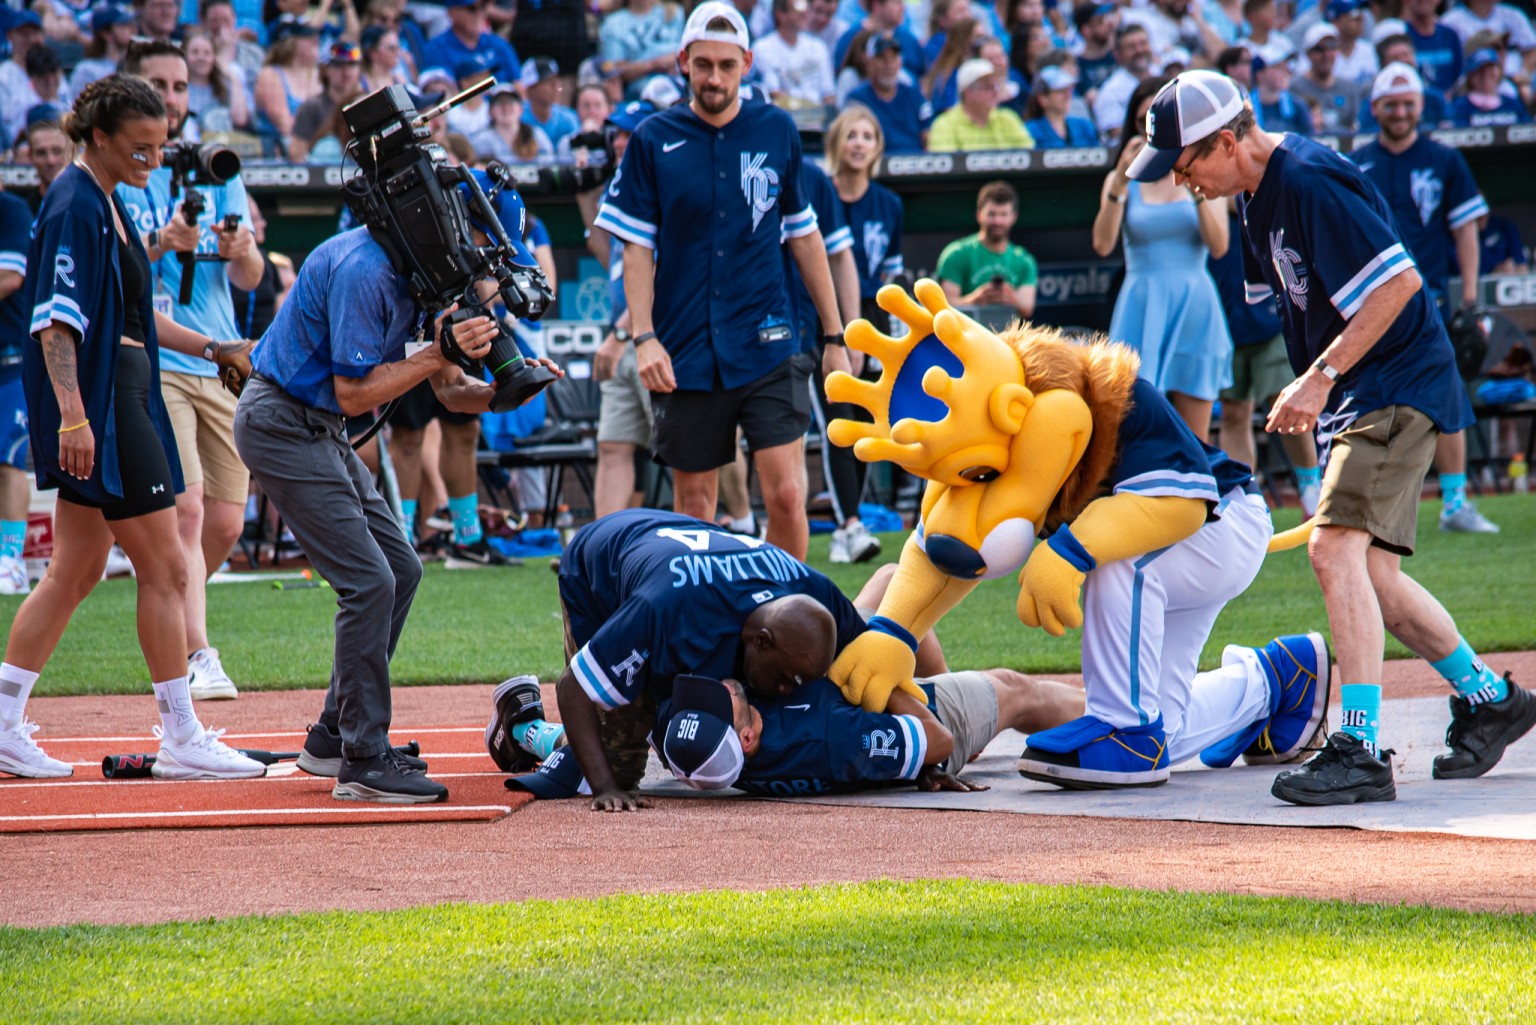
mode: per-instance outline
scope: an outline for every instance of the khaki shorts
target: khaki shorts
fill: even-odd
[[[613,377],[600,383],[601,402],[597,436],[598,443],[625,443],[647,450],[652,442],[652,414],[650,393],[640,381],[634,347],[629,344],[617,366]]]
[[[179,452],[185,484],[189,487],[201,483],[206,497],[244,505],[248,496],[249,472],[236,451],[233,433],[233,422],[237,398],[223,387],[219,379],[166,371],[161,374],[162,394],[173,429]]]
[[[1401,555],[1413,554],[1421,489],[1434,456],[1439,431],[1427,415],[1411,407],[1398,404],[1364,414],[1333,438],[1315,520],[1318,524],[1358,529],[1370,533],[1374,545]]]
[[[996,736],[998,729],[999,707],[995,687],[991,677],[980,671],[958,671],[918,680],[918,684],[931,683],[935,692],[935,714],[951,733],[954,739],[953,753],[946,764],[946,771],[953,775],[960,773],[974,756],[982,751]]]
[[[1290,364],[1283,337],[1278,335],[1266,342],[1234,348],[1232,362],[1232,385],[1219,393],[1223,402],[1237,402],[1252,401],[1258,404],[1268,403],[1296,378]]]

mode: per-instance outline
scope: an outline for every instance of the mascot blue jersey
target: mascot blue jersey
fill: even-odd
[[[1154,384],[1138,378],[1132,389],[1131,406],[1120,426],[1118,459],[1107,480],[1113,493],[1128,492],[1149,497],[1179,497],[1200,499],[1214,505],[1235,488],[1249,487],[1253,480],[1248,468],[1208,445],[1200,442]]]
[[[831,580],[770,544],[682,515],[638,508],[607,515],[579,531],[560,560],[560,594],[576,651],[570,669],[591,700],[607,710],[633,702],[644,687],[658,697],[670,696],[673,678],[680,674],[740,678],[741,630],[748,615],[761,604],[791,594],[809,595],[830,610],[837,622],[839,650],[865,630],[862,617]]]

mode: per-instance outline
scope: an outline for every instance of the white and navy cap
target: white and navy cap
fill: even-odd
[[[1371,103],[1385,97],[1399,95],[1413,95],[1422,96],[1424,92],[1424,84],[1419,72],[1412,66],[1403,62],[1395,62],[1388,65],[1380,71],[1373,82],[1370,98]]]
[[[563,746],[558,748],[548,756],[536,771],[512,776],[503,782],[508,790],[522,790],[542,799],[566,799],[591,794],[590,788],[579,763],[569,747]]]
[[[1127,172],[1129,179],[1145,182],[1159,180],[1172,170],[1185,147],[1211,135],[1227,124],[1244,109],[1244,101],[1238,85],[1225,75],[1210,70],[1194,70],[1181,73],[1159,90],[1148,109],[1145,128],[1148,144],[1133,160]]]
[[[750,38],[746,22],[736,7],[721,0],[708,0],[696,8],[687,20],[682,37],[680,49],[686,50],[694,41],[716,41],[736,44],[744,50],[750,50]],[[732,26],[731,30],[709,29],[708,25],[718,18],[727,20]]]
[[[718,790],[731,786],[741,774],[745,760],[739,737],[734,727],[734,710],[730,691],[723,682],[710,678],[682,675],[674,679],[671,715],[659,743],[652,740],[662,760],[678,780],[696,790]]]

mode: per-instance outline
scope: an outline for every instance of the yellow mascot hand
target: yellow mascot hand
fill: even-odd
[[[899,688],[926,704],[926,697],[913,681],[916,642],[906,640],[912,636],[893,622],[876,615],[871,621],[871,628],[848,645],[834,663],[828,676],[848,701],[872,712],[884,712],[892,692]]]
[[[1052,636],[1062,636],[1066,629],[1082,627],[1083,615],[1080,605],[1081,591],[1086,575],[1098,564],[1072,534],[1068,526],[1064,525],[1055,532],[1047,543],[1036,548],[1029,558],[1020,576],[1020,593],[1017,604],[1017,615],[1025,625],[1042,628]]]

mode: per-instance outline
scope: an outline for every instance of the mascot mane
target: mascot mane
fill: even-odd
[[[1046,530],[1074,519],[1088,503],[1100,496],[1101,485],[1118,458],[1118,430],[1131,405],[1131,392],[1139,370],[1139,357],[1134,351],[1099,334],[1086,342],[1074,341],[1057,329],[1016,322],[999,336],[1019,357],[1024,370],[1026,386],[1037,395],[1051,389],[1066,389],[1082,396],[1093,418],[1093,434],[1083,457],[1059,491],[1046,517]]]

